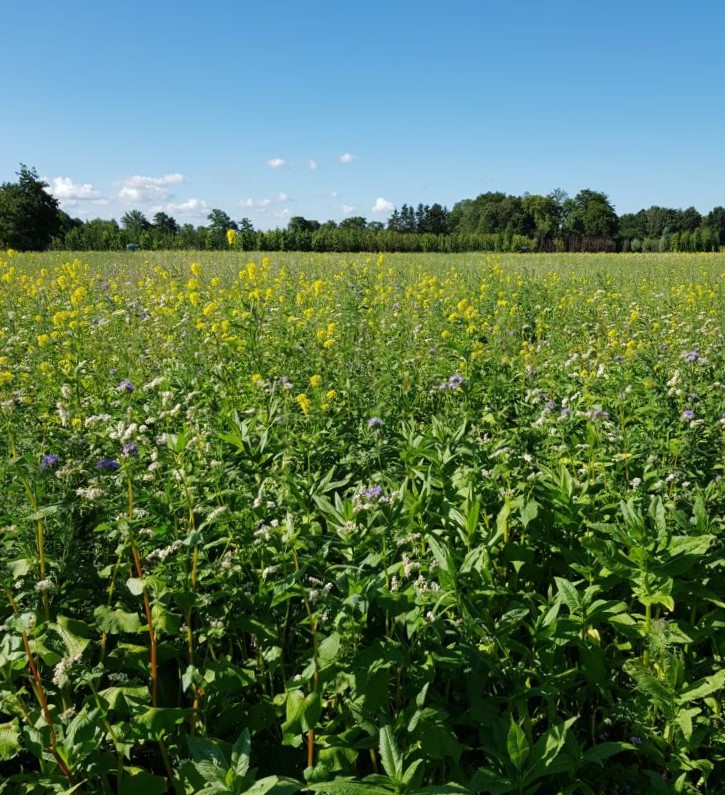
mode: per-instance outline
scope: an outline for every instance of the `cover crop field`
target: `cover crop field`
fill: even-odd
[[[399,793],[719,793],[725,789],[725,555],[725,255],[276,255],[174,253],[18,255],[0,256],[0,793],[241,793],[287,795],[303,789],[339,795]]]

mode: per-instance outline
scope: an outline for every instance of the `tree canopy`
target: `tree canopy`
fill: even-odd
[[[571,198],[559,187],[545,195],[524,193],[521,197],[494,190],[456,202],[450,210],[441,204],[405,203],[393,209],[386,223],[371,221],[360,215],[345,217],[340,223],[292,216],[284,229],[256,230],[248,217],[235,221],[226,211],[215,207],[207,214],[206,225],[181,224],[166,212],[157,211],[150,222],[142,210],[130,209],[117,221],[96,219],[84,222],[63,212],[34,168],[21,164],[17,182],[0,185],[0,246],[24,250],[41,250],[50,247],[69,250],[120,249],[132,242],[145,249],[223,249],[256,250],[363,251],[433,251],[448,252],[481,250],[590,251],[716,251],[725,240],[725,207],[717,206],[704,216],[695,208],[678,209],[656,206],[619,216],[607,194],[586,187]],[[230,244],[227,232],[231,229],[238,233]]]
[[[64,220],[60,210],[58,200],[47,191],[48,184],[40,179],[36,170],[21,164],[17,182],[13,183],[5,182],[0,187],[0,245],[5,248],[12,248],[22,250],[42,250],[47,248],[55,234],[60,231]]]

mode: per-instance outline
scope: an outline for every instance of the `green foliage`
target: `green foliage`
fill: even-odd
[[[0,792],[292,793],[304,789],[335,795],[591,792],[715,792],[725,776],[723,598],[725,305],[719,257],[640,255],[637,270],[616,258],[578,257],[242,256],[235,250],[219,254],[90,257],[90,263],[57,255],[0,256],[0,578]]]
[[[61,228],[61,218],[58,201],[46,190],[48,184],[40,179],[36,170],[21,164],[17,183],[3,183],[0,187],[0,247],[25,251],[46,249],[54,236]]]

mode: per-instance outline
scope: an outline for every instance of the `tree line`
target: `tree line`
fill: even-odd
[[[166,212],[158,212],[150,219],[139,209],[127,211],[120,219],[83,221],[64,213],[35,170],[21,165],[17,182],[0,185],[0,247],[24,250],[121,250],[130,246],[148,250],[175,249],[212,250],[232,248],[242,250],[454,252],[475,251],[717,251],[725,241],[725,208],[717,206],[704,216],[692,206],[684,210],[656,206],[618,216],[607,194],[586,188],[571,197],[559,188],[546,195],[524,193],[522,197],[494,191],[457,202],[450,210],[440,204],[404,204],[392,211],[386,223],[355,216],[343,220],[322,222],[298,216],[290,218],[285,228],[257,231],[247,217],[237,221],[218,207],[208,212],[206,225],[180,224]]]

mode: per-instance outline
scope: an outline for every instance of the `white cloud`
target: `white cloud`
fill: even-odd
[[[176,215],[193,216],[202,213],[206,213],[209,209],[207,202],[201,199],[195,198],[191,198],[182,202],[155,206],[151,209],[154,213],[159,212],[165,212],[172,215]]]
[[[376,199],[375,203],[371,209],[371,212],[376,213],[390,213],[395,209],[395,205],[391,202],[381,197]]]
[[[339,158],[339,162],[343,164],[347,164],[351,163],[356,160],[357,160],[357,156],[350,153],[343,153]]]
[[[69,177],[57,177],[52,180],[50,191],[53,195],[61,201],[77,200],[103,201],[103,197],[94,189],[93,185],[86,183],[82,184],[76,183]]]
[[[275,218],[283,219],[287,218],[291,216],[292,212],[289,208],[285,208],[274,214]]]
[[[142,204],[165,201],[173,194],[167,186],[186,182],[186,178],[182,174],[174,173],[156,177],[150,177],[137,175],[126,178],[119,182],[120,188],[117,196],[125,202]]]
[[[239,202],[240,206],[247,208],[256,208],[261,209],[269,207],[272,203],[272,200],[267,198],[259,199],[255,199],[250,197]]]
[[[347,204],[343,204],[340,209],[342,213],[347,215],[353,212],[354,212],[355,208],[353,205]]]
[[[288,194],[284,192],[279,192],[275,198],[275,202],[283,203],[289,200],[290,198]]]
[[[267,166],[272,169],[277,170],[288,168],[289,166],[288,162],[283,159],[279,158],[273,158],[267,161]]]
[[[309,159],[307,165],[308,169],[312,171],[317,170],[319,166],[317,162],[313,159]]]

